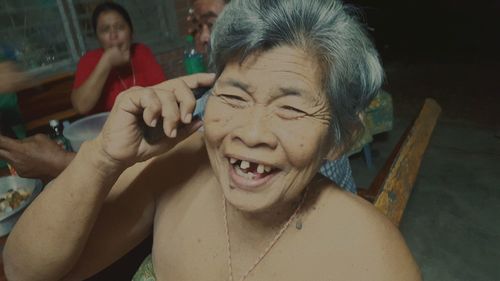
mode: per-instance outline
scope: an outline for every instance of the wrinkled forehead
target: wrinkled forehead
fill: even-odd
[[[256,88],[280,89],[280,91],[291,93],[300,96],[308,96],[316,100],[323,99],[325,93],[322,86],[321,79],[322,69],[317,61],[307,53],[300,49],[289,46],[281,46],[268,50],[255,52],[248,56],[242,61],[234,58],[228,61],[223,70],[216,84],[220,86],[227,85],[235,85],[241,88],[248,88],[250,93]]]

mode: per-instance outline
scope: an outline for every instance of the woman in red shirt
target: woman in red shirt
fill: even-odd
[[[71,99],[74,107],[79,113],[84,114],[105,111],[109,111],[112,107],[117,96],[126,89],[135,86],[152,86],[165,80],[164,74],[150,49],[146,45],[138,43],[132,44],[133,26],[128,12],[118,4],[110,2],[105,2],[96,7],[92,16],[92,22],[94,31],[100,44],[101,48],[87,52],[80,60],[78,64]]]

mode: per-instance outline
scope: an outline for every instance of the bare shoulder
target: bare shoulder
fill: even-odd
[[[387,218],[370,203],[356,195],[339,189],[333,186],[323,186],[317,194],[316,201],[316,213],[314,220],[321,229],[315,230],[324,232],[324,238],[332,248],[329,249],[333,259],[337,259],[356,267],[356,280],[382,280],[387,281],[405,280],[412,281],[421,280],[419,269],[400,232]],[[345,254],[339,257],[339,253]]]

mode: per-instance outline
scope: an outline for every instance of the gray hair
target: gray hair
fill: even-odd
[[[330,130],[337,147],[345,149],[363,129],[359,115],[369,104],[379,89],[383,81],[383,71],[374,46],[355,16],[338,0],[234,0],[227,5],[215,24],[211,40],[212,51],[210,61],[219,76],[222,72],[225,66],[230,60],[238,58],[241,62],[248,56],[257,52],[271,49],[277,46],[287,45],[300,48],[310,54],[320,64],[323,71],[322,85],[328,97],[332,116]]]

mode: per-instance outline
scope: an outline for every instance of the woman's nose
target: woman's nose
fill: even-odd
[[[110,40],[116,40],[118,37],[118,31],[115,29],[111,29],[110,33],[109,34]]]
[[[273,132],[270,128],[271,122],[270,114],[266,112],[265,108],[259,108],[253,110],[247,109],[245,114],[241,114],[238,118],[241,125],[236,128],[233,132],[234,138],[240,141],[249,147],[257,147],[261,146],[270,148],[275,149],[277,145],[277,139]]]

